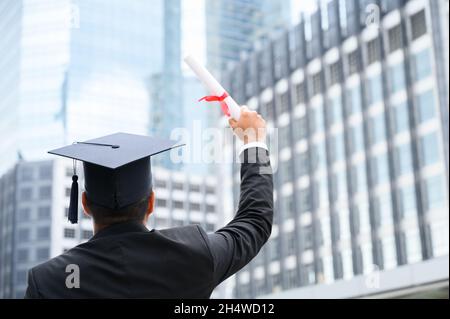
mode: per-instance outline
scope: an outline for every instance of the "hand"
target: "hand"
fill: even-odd
[[[266,134],[266,123],[264,119],[256,111],[252,111],[248,109],[245,105],[241,107],[241,113],[239,121],[231,118],[229,120],[229,124],[233,130],[234,133],[246,144],[253,142],[265,142]]]

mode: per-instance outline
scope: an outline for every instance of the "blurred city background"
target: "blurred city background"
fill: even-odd
[[[196,102],[207,93],[181,59],[189,53],[206,65],[238,103],[259,111],[278,132],[277,146],[272,153],[275,175],[275,221],[270,241],[249,265],[215,289],[214,298],[448,298],[449,208],[448,150],[449,116],[449,0],[46,0],[0,0],[0,298],[23,298],[29,269],[92,237],[92,222],[81,213],[79,225],[69,224],[67,218],[73,162],[51,157],[46,151],[68,144],[120,131],[131,133],[169,137],[173,128],[227,127],[219,107]],[[239,168],[238,164],[172,163],[167,155],[153,160],[156,208],[148,227],[163,228],[198,223],[210,232],[231,220],[239,197]],[[220,146],[231,154],[236,145],[231,141]]]

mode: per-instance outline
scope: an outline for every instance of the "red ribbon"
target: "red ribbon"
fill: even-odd
[[[199,99],[199,102],[205,100],[203,101],[210,102],[219,102],[222,110],[225,115],[230,116],[230,113],[228,107],[224,101],[228,96],[227,92],[224,92],[221,96],[217,96],[211,95],[213,96],[206,96]]]

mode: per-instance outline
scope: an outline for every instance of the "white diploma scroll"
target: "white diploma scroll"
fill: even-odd
[[[208,70],[191,56],[186,56],[184,59],[185,63],[189,66],[210,93],[216,96],[222,96],[226,91],[211,74]],[[239,105],[235,102],[231,96],[227,96],[223,101],[227,106],[231,117],[236,120],[239,120],[240,116],[240,109]]]

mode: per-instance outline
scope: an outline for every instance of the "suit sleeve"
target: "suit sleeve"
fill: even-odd
[[[270,236],[272,227],[273,215],[273,180],[268,151],[262,148],[251,148],[244,151],[241,155],[241,178],[240,195],[238,208],[234,219],[225,226],[214,233],[208,234],[207,239],[214,263],[214,277],[215,285],[217,285],[238,271],[253,259],[258,253]]]
[[[28,273],[28,286],[25,294],[24,299],[38,299],[42,298],[39,293],[38,290],[35,280],[32,268]]]

